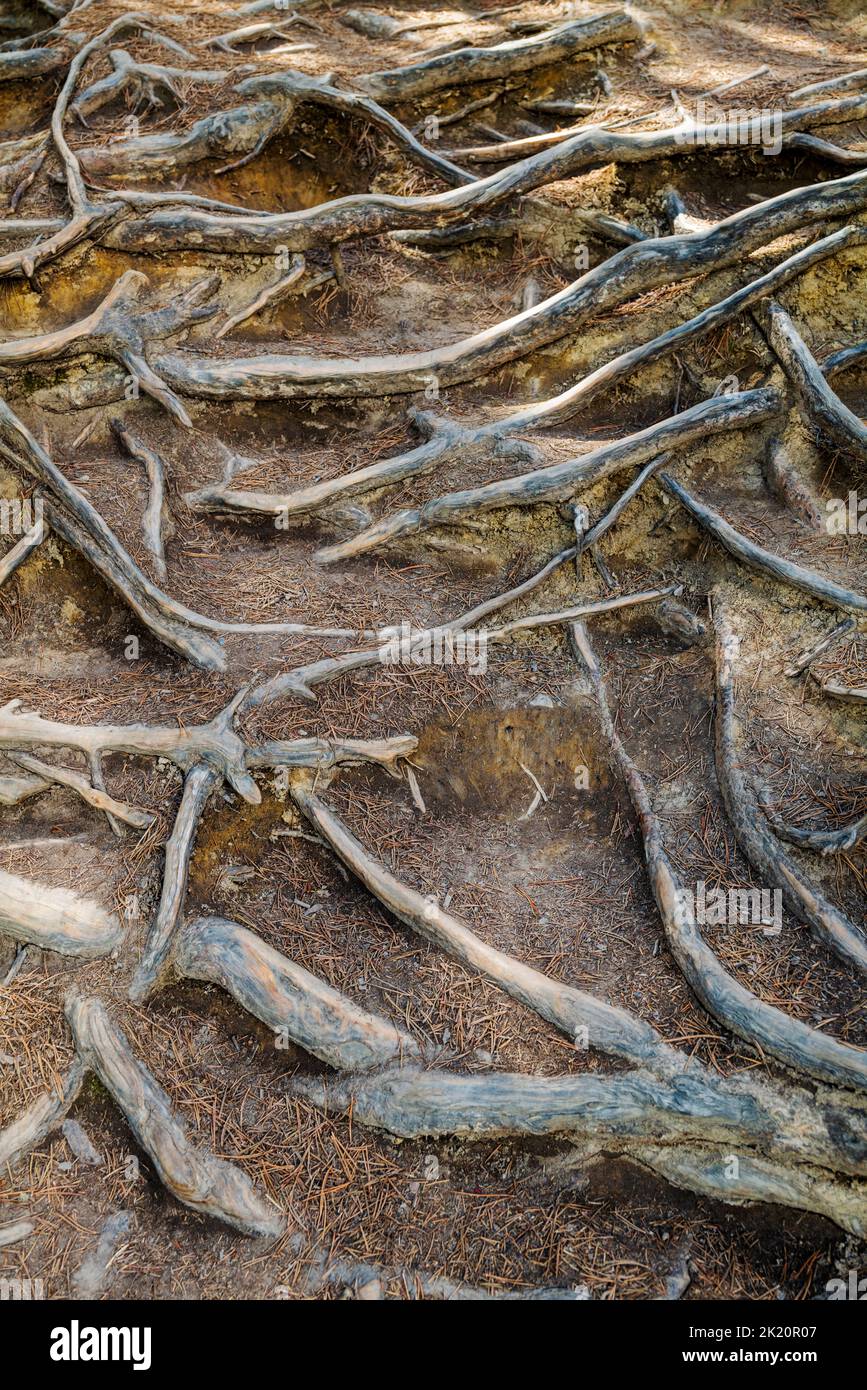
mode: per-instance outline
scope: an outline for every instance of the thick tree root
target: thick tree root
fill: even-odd
[[[187,397],[246,399],[274,399],[381,396],[421,391],[434,378],[441,387],[469,381],[570,331],[572,314],[563,313],[564,300],[574,296],[574,285],[518,315],[452,347],[391,357],[351,359],[309,359],[266,355],[243,359],[160,357],[154,363],[156,374],[175,392]],[[719,303],[647,343],[619,355],[562,394],[557,403],[556,419],[568,418],[590,400],[639,367],[678,350],[735,317],[764,296],[828,256],[867,242],[867,227],[846,227],[812,244]]]
[[[660,473],[659,480],[666,492],[680,502],[694,519],[735,558],[760,573],[768,574],[832,606],[862,610],[867,609],[867,596],[846,589],[816,572],[764,549],[748,539],[728,523],[721,515],[692,495],[668,474]]]
[[[719,433],[747,428],[771,418],[779,409],[779,393],[766,388],[708,399],[685,411],[575,459],[474,488],[433,499],[421,507],[392,514],[344,542],[321,549],[316,556],[322,564],[353,558],[396,540],[441,525],[458,525],[484,511],[511,506],[529,506],[544,502],[562,502],[572,499],[584,486],[633,466],[641,466],[660,451],[686,447],[695,441]]]
[[[391,231],[431,229],[475,215],[565,177],[597,160],[607,161],[618,138],[616,132],[595,132],[598,148],[587,145],[594,132],[585,132],[473,183],[435,195],[412,197],[378,194],[353,195],[321,204],[310,210],[282,214],[254,213],[239,207],[230,212],[216,204],[203,209],[202,200],[181,195],[116,192],[111,195],[147,212],[146,217],[129,219],[107,230],[101,241],[111,247],[156,254],[185,248],[230,253],[273,254],[277,247],[304,253],[315,247]],[[773,234],[772,222],[779,216],[778,233],[789,228],[789,215],[803,216],[804,223],[813,219],[807,210],[816,197],[824,205],[815,218],[845,214],[863,206],[866,174],[863,170],[845,178],[788,193],[723,221],[718,227],[735,235],[769,215],[764,228]],[[621,136],[617,158],[630,152],[649,158],[692,149],[678,130],[632,137],[640,144],[625,147]],[[816,109],[816,124],[825,119],[854,119],[867,108],[867,99],[857,98],[855,107],[831,101]],[[649,246],[648,262],[664,242],[666,252],[678,253],[674,238],[660,238],[632,249],[634,255]],[[678,250],[687,263],[698,245],[690,235]],[[621,269],[607,264],[603,276]]]
[[[213,767],[243,799],[253,804],[260,803],[261,795],[245,764],[246,746],[234,731],[232,722],[242,694],[207,724],[183,728],[136,725],[72,725],[44,719],[38,715],[19,712],[16,707],[21,701],[14,701],[0,709],[0,747],[16,749],[24,747],[65,747],[77,749],[89,758],[100,758],[109,753],[126,753],[134,756],[169,759],[186,774],[201,762]]]
[[[254,1185],[240,1169],[202,1149],[193,1146],[172,1109],[169,1098],[132,1051],[122,1032],[111,1022],[101,1002],[69,996],[65,1012],[75,1039],[76,1051],[90,1069],[96,1073],[126,1117],[138,1141],[153,1160],[163,1185],[183,1204],[204,1215],[213,1216],[251,1235],[279,1236],[285,1229],[285,1220],[275,1208],[257,1194]]]
[[[770,1201],[800,1209],[819,1211],[855,1235],[867,1232],[867,1183],[835,1179],[822,1170],[789,1166],[777,1158],[772,1131],[763,1131],[761,1119],[746,1099],[722,1098],[709,1110],[704,1090],[685,1075],[668,1082],[641,1070],[617,1076],[532,1077],[502,1073],[481,1077],[403,1068],[373,1076],[336,1081],[305,1079],[295,1083],[296,1091],[327,1111],[351,1112],[354,1121],[409,1139],[454,1136],[477,1139],[506,1136],[564,1136],[605,1151],[635,1158],[679,1185],[730,1201]],[[734,1175],[732,1188],[724,1181],[726,1169]]]
[[[178,934],[171,963],[178,976],[213,983],[227,991],[243,1008],[281,1035],[283,1047],[291,1041],[330,1066],[352,1072],[362,1072],[422,1055],[418,1043],[408,1034],[384,1020],[357,1007],[351,1000],[265,943],[256,934],[224,918],[210,917],[187,922]]]
[[[107,956],[121,944],[125,932],[119,921],[92,899],[84,898],[67,889],[55,888],[0,871],[0,933],[47,950],[88,959]]]
[[[89,180],[122,175],[135,178],[179,173],[184,167],[202,160],[228,156],[231,162],[218,172],[226,172],[257,157],[270,141],[288,129],[298,108],[307,102],[349,117],[362,119],[391,138],[407,159],[454,186],[475,183],[474,176],[443,156],[423,146],[405,126],[368,95],[342,91],[325,81],[297,72],[288,72],[248,78],[233,89],[242,97],[251,98],[246,104],[204,117],[181,134],[169,133],[142,136],[77,152]]]
[[[415,65],[370,74],[356,80],[356,84],[377,99],[391,103],[412,101],[436,91],[486,80],[503,80],[539,67],[570,60],[574,55],[606,45],[634,42],[640,38],[640,31],[632,18],[624,11],[613,11],[587,20],[575,20],[529,37],[503,43],[487,48],[462,48]]]
[[[364,886],[395,916],[423,938],[498,984],[502,989],[574,1040],[578,1034],[587,1038],[587,1046],[633,1061],[678,1067],[677,1054],[664,1043],[652,1026],[617,1008],[551,978],[485,943],[462,921],[441,908],[435,901],[402,883],[366,851],[341,820],[323,801],[297,778],[290,783],[292,799],[316,831]]]
[[[743,768],[737,744],[738,722],[735,711],[735,664],[740,644],[723,600],[717,594],[713,603],[716,638],[716,684],[715,757],[718,785],[739,847],[764,884],[773,885],[781,891],[784,904],[797,918],[809,926],[813,934],[843,960],[867,973],[867,941],[861,931],[814,886],[770,832],[756,802],[750,781]]]
[[[627,753],[616,730],[608,706],[602,674],[583,625],[577,622],[569,630],[577,660],[587,675],[596,698],[599,719],[614,760],[623,777],[639,821],[650,882],[672,955],[702,1005],[733,1033],[790,1068],[825,1081],[862,1090],[867,1089],[867,1051],[839,1042],[760,1000],[728,973],[703,939],[691,903],[692,894],[685,892],[665,851],[661,827],[643,779]]]

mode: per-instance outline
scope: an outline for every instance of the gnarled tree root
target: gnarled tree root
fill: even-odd
[[[284,1217],[258,1193],[250,1179],[237,1167],[192,1144],[175,1114],[168,1097],[134,1053],[122,1032],[113,1024],[99,1000],[70,996],[66,1002],[66,1016],[75,1039],[76,1051],[88,1068],[94,1071],[120,1107],[138,1141],[153,1160],[163,1185],[183,1204],[204,1215],[213,1216],[251,1235],[279,1236],[285,1229]]]
[[[418,1043],[408,1034],[386,1021],[357,1007],[347,997],[280,953],[243,926],[219,917],[204,917],[185,923],[177,936],[171,963],[178,976],[217,984],[226,991],[248,1012],[331,1067],[352,1072],[362,1072],[422,1055]]]
[[[96,958],[108,955],[120,945],[125,932],[118,920],[95,901],[81,896],[67,889],[51,887],[0,870],[0,932],[20,941],[63,954],[86,958]]]
[[[716,433],[747,428],[774,416],[781,402],[777,392],[764,388],[710,399],[636,433],[610,443],[577,458],[477,487],[435,498],[419,508],[394,513],[343,542],[319,550],[316,558],[325,564],[365,554],[395,540],[441,525],[457,525],[483,511],[512,506],[529,506],[544,502],[567,502],[586,485],[632,466],[641,466],[659,451],[681,448]]]
[[[816,572],[768,551],[748,539],[728,523],[721,515],[692,495],[679,483],[666,473],[659,473],[659,481],[668,493],[677,500],[696,521],[735,558],[760,573],[769,574],[780,581],[791,585],[832,606],[867,611],[867,596],[846,589]]]
[[[295,1090],[327,1111],[351,1112],[354,1122],[385,1130],[403,1139],[453,1136],[475,1139],[513,1135],[560,1135],[605,1151],[636,1159],[681,1186],[731,1201],[770,1201],[800,1209],[819,1211],[844,1229],[860,1235],[867,1231],[867,1183],[835,1178],[822,1169],[787,1165],[774,1151],[773,1133],[763,1130],[761,1119],[744,1099],[708,1109],[704,1092],[684,1076],[668,1082],[641,1070],[617,1076],[532,1077],[503,1073],[480,1077],[404,1068],[373,1076],[334,1081],[307,1079],[295,1082]],[[730,1188],[725,1179],[726,1166],[734,1175]]]

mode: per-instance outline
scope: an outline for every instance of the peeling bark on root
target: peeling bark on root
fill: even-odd
[[[360,1009],[350,999],[271,947],[252,932],[237,924],[217,916],[186,922],[177,937],[172,963],[178,976],[220,985],[249,1013],[330,1066],[353,1072],[361,1072],[422,1055],[417,1041],[382,1018]]]
[[[509,41],[490,47],[462,48],[415,65],[373,73],[357,79],[356,84],[377,99],[390,102],[407,102],[442,89],[488,80],[499,80],[543,66],[567,60],[578,54],[604,45],[634,42],[641,38],[639,27],[625,11],[613,11],[587,20],[576,20],[527,38]]]
[[[215,1157],[205,1149],[194,1147],[172,1109],[169,1098],[143,1064],[135,1056],[125,1036],[109,1018],[102,1004],[96,999],[71,996],[66,1000],[66,1016],[74,1036],[77,1053],[107,1088],[128,1121],[138,1141],[153,1160],[163,1185],[183,1204],[204,1215],[213,1216],[251,1235],[280,1236],[285,1228],[285,1220],[275,1208],[259,1196],[251,1180],[237,1166]]]
[[[614,761],[623,777],[641,829],[649,878],[671,953],[700,1003],[729,1030],[791,1069],[837,1085],[867,1090],[867,1050],[844,1044],[788,1016],[782,1011],[760,1000],[727,972],[702,936],[687,895],[665,851],[661,827],[643,779],[627,753],[611,719],[602,674],[583,625],[575,623],[569,630],[576,659],[588,676],[596,698],[599,719]]]
[[[36,945],[42,949],[84,958],[97,958],[108,955],[120,945],[125,933],[119,921],[96,902],[63,888],[55,888],[0,871],[0,933],[8,935],[19,941]]]
[[[749,778],[744,771],[737,745],[738,722],[735,711],[735,665],[740,639],[735,635],[727,607],[719,595],[715,595],[713,605],[716,636],[716,679],[715,758],[718,785],[738,844],[748,861],[760,875],[762,882],[780,889],[785,907],[811,928],[812,934],[844,961],[867,973],[867,941],[861,932],[807,877],[772,834],[755,800]]]
[[[584,486],[632,466],[644,465],[657,452],[683,447],[709,435],[746,428],[771,418],[780,409],[779,393],[765,388],[714,398],[578,458],[471,489],[438,497],[416,509],[393,513],[344,542],[321,549],[315,557],[322,563],[331,563],[367,553],[393,541],[441,525],[457,525],[480,512],[510,506],[529,506],[544,502],[570,501]]]
[[[281,245],[293,252],[307,252],[314,247],[390,231],[430,229],[474,215],[563,178],[598,160],[610,160],[616,132],[601,132],[607,136],[607,148],[587,149],[587,134],[576,136],[478,181],[436,195],[409,197],[380,194],[352,195],[318,205],[313,209],[284,214],[212,211],[184,204],[183,195],[178,195],[174,206],[159,208],[171,195],[136,194],[126,191],[113,195],[145,211],[145,216],[128,220],[107,230],[102,243],[115,248],[157,254],[186,248],[231,253],[271,254]],[[794,191],[768,201],[767,207],[780,212],[783,219],[801,202],[828,198],[827,209],[818,217],[835,215],[831,210],[838,198],[854,192],[856,207],[863,206],[863,192],[858,191],[867,177],[863,170],[842,179]],[[690,145],[677,143],[678,132],[662,132],[667,138],[660,147],[647,143],[619,148],[619,157],[633,148],[645,159],[690,150]],[[854,119],[867,104],[867,98],[854,110],[834,102],[810,110],[819,112],[815,124],[839,114],[840,120]],[[740,219],[742,225],[751,225],[755,207],[720,222],[719,228],[730,228]],[[659,250],[659,241],[674,243],[674,238],[656,239],[625,250],[649,248],[648,256]],[[682,251],[689,253],[695,241],[695,235],[683,237]],[[654,141],[657,135],[633,137],[643,142]],[[840,216],[852,209],[838,203]]]

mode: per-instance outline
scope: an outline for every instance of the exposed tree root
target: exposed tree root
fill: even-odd
[[[47,787],[53,783],[73,789],[87,804],[139,830],[146,830],[156,819],[154,814],[127,805],[95,787],[83,776],[72,769],[50,764],[26,754],[7,751],[6,755],[9,760],[33,774]]]
[[[123,928],[117,918],[105,911],[97,902],[62,888],[55,888],[0,871],[0,932],[17,940],[66,955],[94,958],[108,955],[120,945],[124,935]]]
[[[729,819],[739,846],[764,883],[780,889],[785,907],[811,928],[812,933],[843,960],[867,973],[867,941],[861,931],[812,884],[767,828],[754,797],[750,781],[743,769],[737,745],[738,720],[735,711],[735,666],[740,644],[724,602],[717,594],[713,603],[716,635],[716,692],[715,747],[717,779]]]
[[[167,575],[163,537],[163,529],[166,512],[165,499],[165,465],[160,455],[137,439],[119,420],[114,419],[109,422],[112,430],[131,457],[145,466],[149,487],[149,498],[142,525],[145,542],[153,558],[155,571],[161,582],[165,582]]]
[[[780,818],[774,808],[774,803],[768,788],[754,779],[756,794],[762,809],[777,837],[803,849],[819,851],[823,856],[847,852],[867,836],[867,813],[845,826],[835,830],[825,829],[811,829],[790,824]]]
[[[249,1178],[237,1167],[192,1144],[172,1109],[168,1096],[134,1054],[122,1032],[110,1020],[101,1002],[70,996],[66,1004],[66,1015],[75,1039],[77,1053],[98,1076],[125,1115],[137,1139],[153,1161],[162,1182],[179,1201],[201,1214],[213,1216],[249,1234],[275,1236],[282,1234],[286,1224],[279,1212],[259,1195]]]
[[[583,625],[576,622],[569,630],[576,656],[587,675],[596,698],[600,722],[614,760],[623,777],[640,824],[651,885],[672,955],[702,1005],[729,1030],[794,1070],[840,1085],[867,1090],[867,1050],[840,1043],[757,998],[726,971],[703,938],[690,900],[665,851],[661,827],[644,782],[625,749],[610,715],[602,674]]]
[[[796,388],[803,415],[818,437],[829,441],[863,464],[867,463],[867,428],[855,414],[849,410],[829,386],[821,368],[796,330],[789,316],[779,304],[771,303],[766,308],[771,345]]]
[[[757,389],[706,400],[686,411],[571,460],[431,500],[418,508],[394,513],[343,542],[319,550],[316,557],[323,564],[353,558],[408,535],[416,534],[435,526],[458,525],[480,512],[508,506],[530,506],[542,502],[561,502],[573,498],[583,486],[633,466],[641,466],[659,451],[681,448],[707,436],[750,427],[771,417],[779,410],[780,396],[771,389]]]
[[[692,495],[667,473],[661,473],[658,479],[669,495],[677,499],[696,521],[735,558],[760,573],[772,574],[776,579],[793,586],[832,606],[862,610],[867,609],[867,596],[846,589],[814,571],[763,549],[737,531],[721,515]]]
[[[418,1043],[407,1033],[356,1006],[348,998],[262,941],[256,934],[233,922],[215,916],[186,922],[177,937],[171,965],[179,976],[220,985],[245,1009],[282,1036],[284,1046],[292,1042],[329,1065],[354,1073],[421,1056]]]
[[[471,184],[430,196],[404,197],[382,194],[351,195],[299,212],[274,214],[251,213],[241,207],[229,213],[201,198],[119,191],[111,195],[135,207],[154,209],[145,218],[128,220],[107,230],[102,242],[116,248],[158,254],[187,247],[214,252],[272,254],[280,245],[293,252],[307,252],[313,247],[381,233],[437,227],[493,207],[565,177],[595,162],[623,156],[624,150],[644,159],[691,150],[678,129],[632,137],[637,143],[614,150],[617,132],[584,132]],[[816,216],[829,216],[837,196],[860,187],[867,176],[863,170],[844,179],[789,193],[768,202],[772,220],[763,228],[770,231],[777,213],[782,218],[777,231],[784,230],[788,213],[804,211],[814,197],[830,200]],[[860,97],[791,114],[815,122],[855,119],[867,109],[867,98]],[[751,225],[752,207],[718,225],[730,231],[740,217],[740,230]],[[864,193],[856,194],[856,206],[863,206]],[[839,204],[841,217],[848,209],[845,203]],[[609,265],[604,275],[620,270]],[[678,254],[676,245],[664,249]],[[159,204],[176,204],[161,209]]]
[[[820,1169],[792,1169],[775,1157],[772,1134],[762,1132],[754,1110],[745,1098],[724,1104],[721,1096],[710,1110],[703,1089],[685,1076],[667,1082],[642,1070],[616,1076],[533,1077],[501,1073],[482,1077],[402,1068],[374,1076],[335,1081],[308,1079],[294,1083],[301,1094],[323,1108],[352,1113],[354,1122],[383,1129],[403,1139],[454,1136],[476,1139],[508,1135],[562,1135],[607,1151],[630,1155],[682,1186],[708,1192],[726,1201],[772,1201],[795,1208],[820,1211],[845,1229],[861,1235],[867,1228],[867,1184],[831,1178]],[[726,1167],[735,1179],[733,1188],[726,1187]]]
[[[166,849],[160,901],[129,991],[130,999],[141,1002],[157,987],[168,965],[174,937],[181,919],[187,887],[190,861],[199,824],[209,798],[220,782],[220,773],[203,761],[186,773],[181,801]]]
[[[182,358],[175,355],[155,359],[154,370],[173,392],[188,397],[251,399],[382,396],[423,390],[433,377],[440,387],[471,380],[570,331],[575,311],[564,313],[564,304],[574,297],[575,285],[518,315],[451,347],[391,357],[351,359],[309,359],[265,355],[243,359]],[[591,399],[640,366],[675,351],[743,312],[747,307],[825,257],[867,242],[867,227],[847,227],[807,247],[755,281],[681,325],[640,346],[623,353],[561,395],[546,422],[569,417]]]
[[[35,1100],[12,1124],[0,1131],[0,1171],[5,1171],[38,1145],[59,1126],[78,1097],[89,1069],[77,1054],[65,1075],[59,1082],[59,1089]]]
[[[43,520],[40,520],[18,540],[0,559],[0,587],[14,573],[22,562],[41,544],[45,537],[46,531]]]

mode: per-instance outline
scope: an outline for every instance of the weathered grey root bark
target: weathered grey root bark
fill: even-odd
[[[659,481],[668,493],[677,500],[696,521],[735,558],[760,573],[768,574],[832,606],[862,610],[867,609],[867,596],[846,589],[816,572],[768,551],[743,536],[718,513],[695,497],[667,473],[659,473]]]
[[[220,773],[212,766],[202,761],[186,774],[182,796],[172,832],[167,843],[160,901],[146,941],[145,947],[129,989],[129,997],[136,1002],[144,1000],[159,984],[168,966],[174,937],[182,915],[188,881],[190,861],[199,824],[209,797],[221,782]]]
[[[697,998],[727,1029],[793,1070],[839,1085],[867,1090],[867,1050],[841,1043],[760,1000],[726,971],[701,935],[689,894],[685,891],[665,851],[661,826],[644,782],[617,733],[608,706],[603,677],[584,626],[578,622],[569,629],[574,652],[582,670],[586,672],[597,703],[599,719],[614,760],[624,779],[641,829],[649,878],[670,950]]]
[[[117,752],[144,757],[167,758],[186,774],[201,761],[213,767],[245,801],[258,805],[262,795],[245,765],[246,746],[234,731],[233,718],[244,691],[232,703],[206,724],[184,729],[142,725],[76,725],[61,723],[18,711],[19,700],[0,708],[0,747],[16,749],[24,747],[65,747],[77,749],[90,758]]]
[[[276,399],[379,396],[422,391],[434,377],[440,388],[476,378],[571,331],[576,312],[566,313],[563,304],[574,298],[574,286],[493,327],[449,347],[385,357],[347,358],[301,358],[268,354],[239,359],[213,359],[172,355],[155,358],[155,371],[174,393],[187,397],[242,399]],[[867,243],[867,227],[846,227],[804,248],[756,280],[682,324],[614,358],[560,395],[546,423],[570,417],[601,392],[642,366],[678,350],[741,314],[746,308],[818,262],[845,249]]]
[[[393,103],[413,101],[434,91],[487,80],[499,80],[543,66],[567,60],[578,54],[609,44],[619,44],[638,41],[641,32],[626,11],[612,11],[586,20],[571,21],[527,38],[509,41],[487,48],[462,48],[415,65],[369,74],[356,80],[356,84],[376,99]]]
[[[202,917],[186,923],[178,934],[172,958],[173,967],[179,976],[216,984],[229,993],[245,1010],[282,1035],[284,1045],[291,1041],[330,1066],[358,1073],[422,1055],[419,1044],[407,1033],[379,1017],[357,1007],[350,999],[271,947],[243,926],[219,917]]]
[[[98,958],[109,954],[121,944],[124,932],[120,922],[92,899],[85,898],[67,889],[50,887],[0,870],[0,932],[20,941],[63,954],[87,958]]]
[[[74,1036],[78,1054],[98,1076],[125,1115],[137,1139],[153,1161],[163,1184],[184,1205],[254,1235],[279,1236],[285,1231],[285,1221],[276,1208],[258,1194],[252,1182],[241,1169],[192,1144],[176,1116],[166,1093],[134,1054],[125,1036],[110,1020],[102,1004],[96,999],[71,996],[66,1000],[66,1016]]]
[[[83,1060],[76,1055],[56,1090],[38,1098],[14,1121],[0,1132],[0,1172],[4,1172],[28,1153],[59,1126],[79,1095],[88,1070]]]
[[[160,174],[177,173],[188,165],[227,156],[230,162],[215,172],[224,173],[256,158],[270,141],[288,129],[298,108],[306,102],[362,120],[385,133],[409,160],[454,186],[474,184],[474,176],[444,156],[427,148],[398,120],[367,94],[343,91],[326,81],[298,72],[279,72],[245,79],[233,89],[246,103],[202,118],[182,133],[167,132],[140,136],[80,150],[78,156],[90,180],[121,175],[135,179]]]
[[[721,1097],[710,1111],[703,1087],[684,1076],[667,1081],[640,1070],[617,1076],[532,1077],[502,1073],[481,1077],[403,1068],[374,1076],[340,1080],[306,1079],[295,1083],[296,1090],[319,1107],[351,1113],[354,1122],[385,1130],[404,1139],[453,1136],[475,1139],[512,1135],[560,1135],[605,1152],[633,1156],[672,1181],[728,1201],[771,1201],[796,1208],[823,1212],[844,1229],[860,1234],[867,1230],[867,1183],[837,1179],[820,1169],[794,1168],[761,1154],[761,1147],[773,1147],[770,1133],[762,1134],[755,1110],[745,1098]],[[730,1187],[725,1180],[725,1169],[733,1151],[738,1158],[738,1177]]]
[[[354,671],[367,668],[381,662],[394,635],[394,628],[383,631],[383,646],[324,659],[274,676],[251,690],[245,701],[245,707],[253,708],[288,695],[311,701],[317,699],[313,687]],[[488,642],[500,641],[514,631],[531,627],[562,624],[579,617],[613,611],[638,604],[653,603],[680,589],[676,585],[667,588],[623,595],[578,605],[558,613],[530,615],[497,629],[485,629]],[[542,571],[514,589],[485,602],[459,618],[411,636],[409,643],[409,654],[428,641],[448,641],[450,635],[460,631],[533,589],[557,566],[578,553],[578,547],[574,546],[556,556]]]
[[[148,502],[142,521],[142,526],[145,543],[153,558],[155,571],[161,582],[165,582],[167,574],[163,536],[164,527],[167,519],[165,497],[165,465],[160,455],[139,440],[117,419],[108,421],[113,432],[130,456],[145,467],[149,488]]]
[[[715,757],[718,785],[738,844],[747,859],[760,875],[762,882],[780,889],[785,907],[811,928],[813,934],[843,960],[867,973],[867,940],[859,929],[813,884],[770,832],[756,802],[749,777],[743,770],[737,739],[739,723],[735,709],[735,667],[740,641],[735,634],[727,606],[717,593],[713,603],[716,638],[716,684]]]
[[[867,427],[840,399],[828,384],[822,369],[798,333],[790,317],[779,304],[771,302],[767,307],[766,320],[771,344],[787,375],[795,386],[801,410],[806,422],[821,440],[828,441],[863,464],[867,464]]]
[[[641,466],[658,452],[682,448],[709,435],[752,427],[776,414],[781,400],[777,391],[764,388],[706,400],[693,407],[580,457],[475,488],[438,497],[417,508],[394,513],[343,542],[319,550],[316,559],[325,564],[365,554],[395,540],[441,525],[457,525],[480,512],[508,506],[529,506],[544,502],[560,502],[572,499],[583,486],[632,466]]]
[[[386,232],[434,228],[475,215],[569,175],[597,160],[648,158],[691,151],[692,145],[682,140],[682,127],[673,130],[625,138],[614,132],[597,131],[580,134],[476,182],[435,195],[411,197],[380,194],[353,195],[318,205],[315,209],[283,214],[255,213],[214,203],[205,208],[191,195],[139,194],[126,190],[112,195],[146,214],[106,228],[101,240],[112,247],[156,254],[185,247],[217,252],[271,254],[280,245],[293,252],[307,252],[313,247]],[[863,207],[863,192],[856,192],[867,176],[863,170],[844,178],[770,199],[758,216],[769,210],[783,221],[817,197],[826,201],[823,216],[832,215],[835,203],[841,216],[855,208],[844,204],[850,195]],[[855,98],[855,104],[830,102],[795,113],[803,122],[855,118],[867,108],[867,99]],[[718,224],[728,230],[751,225],[754,207]],[[649,247],[649,257],[660,250],[659,241],[674,242],[670,237],[626,249],[635,252]],[[689,251],[690,236],[680,251]]]
[[[365,850],[337,815],[300,780],[293,780],[290,791],[295,804],[344,864],[385,907],[420,936],[493,981],[512,996],[573,1039],[585,1030],[589,1046],[632,1061],[679,1065],[676,1053],[664,1043],[652,1026],[581,991],[550,978],[482,941],[465,923],[440,907],[433,898],[427,897],[399,881]]]
[[[773,800],[767,787],[753,779],[757,798],[764,814],[777,837],[803,849],[817,851],[823,855],[830,855],[847,852],[867,836],[867,813],[839,829],[815,829],[793,825],[780,818],[775,809]]]
[[[46,763],[29,755],[8,751],[7,756],[11,761],[37,777],[46,787],[52,783],[72,789],[89,805],[139,830],[146,830],[157,819],[154,814],[127,805],[111,796],[105,791],[96,787],[85,777],[73,769]]]

